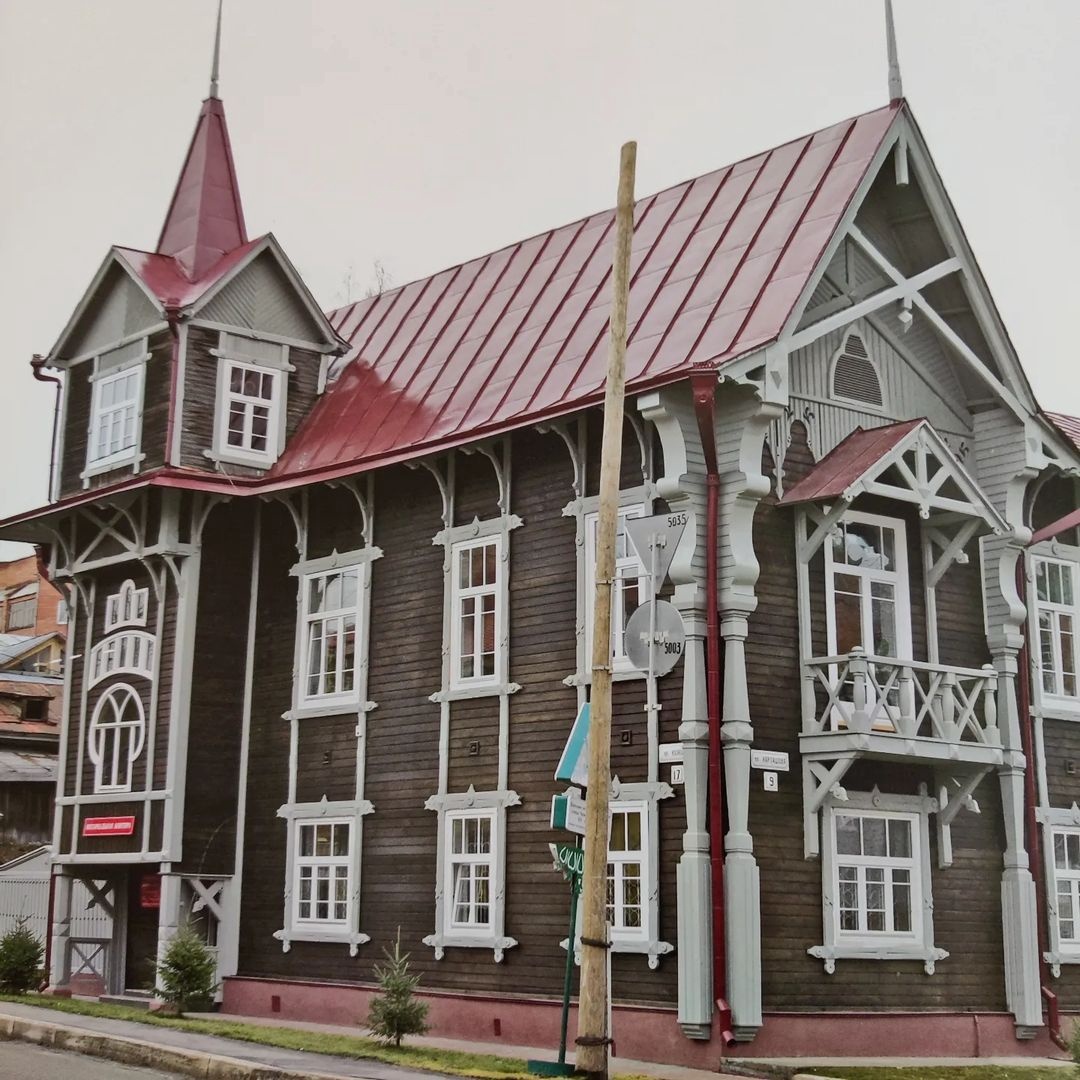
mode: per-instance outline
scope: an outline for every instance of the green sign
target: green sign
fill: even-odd
[[[583,875],[584,865],[584,848],[567,844],[553,844],[549,845],[553,852],[556,862],[565,873],[573,878],[579,878]]]

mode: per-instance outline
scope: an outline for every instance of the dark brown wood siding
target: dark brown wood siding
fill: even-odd
[[[523,800],[507,811],[506,933],[519,941],[497,965],[490,949],[449,948],[439,962],[421,939],[435,930],[436,814],[423,806],[438,787],[440,706],[428,698],[442,683],[443,549],[431,540],[442,527],[440,494],[428,473],[397,467],[378,474],[375,483],[374,542],[384,554],[373,564],[369,696],[378,706],[367,716],[366,796],[375,808],[363,823],[362,886],[359,927],[373,939],[351,959],[344,945],[294,942],[286,954],[271,935],[282,926],[286,830],[276,813],[287,794],[289,725],[279,718],[290,707],[295,608],[291,528],[276,508],[264,521],[255,694],[247,811],[245,882],[241,928],[240,974],[370,982],[373,965],[399,929],[415,969],[429,986],[466,991],[556,995],[561,991],[568,906],[567,886],[550,867],[548,820],[552,795],[564,788],[552,776],[577,708],[577,692],[562,681],[576,670],[575,640],[577,569],[574,519],[561,513],[572,497],[570,457],[558,436],[523,432],[512,437],[511,511],[524,520],[510,535],[510,675],[522,688],[510,697],[509,785]],[[355,776],[355,715],[300,720],[297,799],[350,799]],[[498,699],[480,698],[450,703],[449,791],[493,790],[498,780]],[[646,780],[647,748],[643,681],[633,680],[615,685],[613,771],[625,783]],[[661,937],[676,943],[675,871],[685,819],[681,787],[661,803]],[[673,957],[651,972],[643,955],[614,956],[616,996],[626,1000],[674,1004],[677,968]],[[457,455],[457,521],[497,516],[497,487],[490,461],[478,455]],[[312,516],[312,552],[359,546],[355,520],[343,535],[325,506]],[[661,679],[662,740],[675,741],[681,712],[681,672]],[[640,452],[631,430],[633,455],[624,483],[640,483]]]
[[[248,500],[230,502],[213,509],[204,528],[191,686],[184,816],[182,873],[229,874],[233,868],[249,606],[245,601],[250,587],[254,508]]]

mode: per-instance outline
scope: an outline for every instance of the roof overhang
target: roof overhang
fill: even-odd
[[[874,495],[917,506],[921,519],[934,521],[955,520],[956,516],[979,523],[972,532],[991,532],[997,535],[1011,535],[1011,528],[926,418],[870,429],[858,428],[782,496],[781,505],[820,503],[850,505],[859,495]]]

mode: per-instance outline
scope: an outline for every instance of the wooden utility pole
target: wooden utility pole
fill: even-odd
[[[610,321],[610,343],[605,399],[597,532],[587,789],[580,992],[576,1063],[577,1071],[606,1079],[608,1071],[608,941],[606,910],[610,771],[612,656],[611,631],[611,604],[614,574],[623,427],[629,269],[633,226],[636,143],[628,141],[621,150],[612,280],[613,294]]]

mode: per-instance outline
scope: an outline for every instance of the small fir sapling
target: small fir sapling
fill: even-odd
[[[24,994],[37,987],[40,979],[40,967],[44,950],[43,945],[28,927],[26,918],[16,920],[16,927],[0,938],[0,991],[13,994]]]
[[[216,958],[192,928],[187,926],[179,929],[169,943],[156,969],[159,995],[165,1000],[175,1005],[179,1011],[206,1011],[212,1006],[216,989]]]
[[[421,976],[409,974],[409,955],[401,951],[399,927],[393,950],[384,948],[385,964],[375,966],[374,971],[382,993],[372,1001],[367,1022],[371,1033],[381,1041],[399,1047],[404,1036],[424,1034],[429,1028],[425,1022],[429,1006],[413,997]]]

